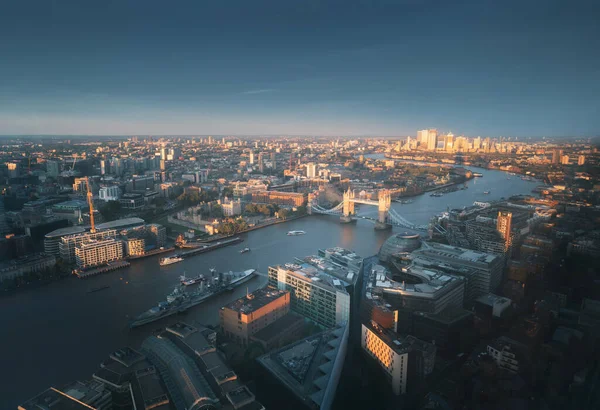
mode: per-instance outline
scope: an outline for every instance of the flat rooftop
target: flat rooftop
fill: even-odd
[[[279,265],[278,268],[283,270],[301,280],[309,282],[317,286],[330,290],[331,292],[340,291],[346,292],[346,287],[349,286],[349,283],[319,269],[318,267],[306,262],[301,263],[287,263],[283,265]]]
[[[95,410],[94,408],[74,399],[54,388],[49,388],[33,398],[18,406],[18,410],[43,410],[47,409],[54,410]]]
[[[249,314],[257,310],[282,297],[289,292],[288,291],[268,289],[267,287],[262,289],[259,289],[248,295],[238,299],[223,307],[231,310],[245,314]]]
[[[436,348],[433,344],[419,339],[411,335],[403,337],[392,331],[381,327],[374,322],[366,324],[362,324],[374,333],[385,343],[394,350],[397,354],[401,355],[413,351],[420,351],[429,354],[435,354]]]
[[[466,318],[473,316],[472,312],[456,306],[448,306],[440,312],[436,314],[431,313],[419,312],[415,313],[420,316],[425,317],[433,321],[446,325],[450,325]]]
[[[305,263],[309,264],[330,275],[340,280],[353,285],[358,280],[358,272],[355,271],[335,263],[329,259],[314,255],[310,255],[303,258],[296,258],[297,262],[302,264]]]
[[[307,403],[313,403],[317,406],[321,405],[330,379],[333,374],[334,364],[340,360],[344,361],[344,357],[340,353],[340,347],[347,330],[345,326],[314,335],[278,350],[259,357],[257,361],[285,386],[303,401]]]
[[[293,312],[289,312],[289,313],[255,333],[252,337],[253,338],[266,341],[270,340],[279,334],[298,322],[304,322],[304,317]]]
[[[136,408],[148,409],[146,408],[165,410],[170,409],[170,401],[165,388],[161,382],[160,375],[154,365],[135,371],[135,378],[132,382],[132,387],[133,397],[136,403]]]
[[[463,262],[477,264],[490,264],[500,260],[499,255],[490,254],[474,250],[462,248],[454,246],[436,243],[427,243],[426,246],[412,252],[413,257],[421,257],[425,258],[430,257],[437,257]]]

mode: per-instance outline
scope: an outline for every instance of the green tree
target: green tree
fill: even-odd
[[[105,221],[111,221],[117,219],[119,215],[121,209],[121,205],[119,201],[109,201],[98,209]]]
[[[216,204],[212,207],[211,211],[211,215],[216,218],[219,218],[223,216],[223,210],[221,205],[217,204]]]

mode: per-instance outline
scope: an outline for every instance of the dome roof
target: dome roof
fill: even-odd
[[[407,252],[409,253],[421,247],[421,240],[419,234],[405,232],[403,233],[395,234],[389,237],[380,248],[378,255],[380,262],[386,263],[390,261],[390,256],[398,253]]]

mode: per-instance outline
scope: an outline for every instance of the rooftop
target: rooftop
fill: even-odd
[[[84,228],[80,226],[73,226],[71,227],[61,228],[53,231],[45,235],[45,239],[59,238],[63,236],[76,234],[85,232]]]
[[[427,243],[427,245],[412,253],[413,259],[417,258],[440,257],[461,262],[476,264],[490,264],[500,261],[500,257],[498,255],[490,254],[474,250],[436,243]]]
[[[126,218],[100,224],[95,226],[97,230],[110,229],[118,229],[124,227],[146,224],[143,219],[135,217],[130,218]]]
[[[266,341],[270,340],[284,331],[297,322],[303,322],[304,318],[300,315],[296,314],[290,311],[289,313],[272,323],[260,330],[251,337],[254,339],[264,340]]]
[[[288,291],[268,289],[268,288],[259,289],[248,295],[238,299],[223,307],[225,308],[245,314],[249,314],[265,306],[288,293]]]
[[[481,296],[476,299],[476,301],[482,304],[493,307],[496,304],[510,304],[511,300],[507,298],[503,297],[493,294],[489,293],[489,294]]]
[[[316,266],[310,263],[303,262],[299,263],[288,263],[278,266],[278,268],[286,270],[287,273],[292,275],[301,280],[312,283],[329,290],[333,292],[338,291],[342,291],[346,292],[346,287],[349,286],[349,283],[321,270]]]
[[[259,357],[258,362],[283,384],[304,402],[313,403],[317,406],[321,405],[333,373],[334,365],[338,360],[344,361],[343,353],[341,355],[340,347],[347,334],[347,327],[344,326],[317,334],[275,351]]]
[[[47,409],[56,410],[95,410],[94,408],[79,401],[54,388],[49,388],[33,398],[18,406],[18,410],[43,410]]]
[[[87,207],[87,202],[83,200],[72,200],[68,201],[62,202],[56,204],[52,207],[57,209],[64,208],[80,208]]]
[[[420,351],[429,354],[435,354],[436,348],[434,344],[421,340],[411,335],[403,337],[399,335],[391,330],[380,327],[377,323],[372,321],[368,324],[362,324],[374,333],[378,335],[379,338],[395,351],[399,355],[407,353],[411,351]]]
[[[154,366],[148,366],[148,367],[135,371],[135,378],[132,384],[133,397],[136,403],[136,407],[145,409],[149,408],[154,409],[165,410],[170,409],[169,403],[170,403],[167,393],[161,382],[159,373]]]
[[[348,283],[355,283],[358,278],[358,272],[337,264],[328,259],[323,258],[319,256],[311,255],[303,258],[296,258],[297,262],[309,264],[328,274]]]
[[[423,317],[427,317],[429,319],[445,325],[450,325],[468,317],[473,316],[472,312],[456,306],[448,306],[440,312],[436,314],[432,313],[418,312],[416,314]]]

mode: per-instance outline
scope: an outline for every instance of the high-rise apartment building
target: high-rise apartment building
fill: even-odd
[[[568,155],[562,155],[561,158],[561,164],[564,165],[569,165],[569,161],[570,159]]]
[[[251,150],[249,154],[249,162],[250,164],[254,164],[255,162],[255,154],[253,150]]]
[[[315,178],[316,176],[316,168],[317,170],[316,164],[311,162],[312,163],[308,163],[306,167],[306,174],[307,178]]]
[[[219,312],[220,324],[222,330],[225,335],[231,339],[244,346],[248,345],[251,336],[289,313],[290,307],[290,292],[282,290],[278,290],[270,288],[259,289],[250,294],[236,300],[221,308]]]
[[[152,240],[152,242],[156,244],[156,246],[160,247],[166,245],[166,229],[163,225],[157,224],[147,224],[147,231],[149,232],[149,236]]]
[[[585,156],[583,155],[579,155],[578,158],[578,165],[581,166],[585,164]]]
[[[507,211],[499,211],[498,214],[496,226],[497,231],[500,235],[500,236],[504,241],[504,252],[507,252],[512,246],[513,235],[512,232],[512,213]]]
[[[386,375],[387,382],[391,384],[392,391],[396,395],[406,394],[423,383],[425,377],[433,371],[435,360],[436,349],[435,345],[418,339],[412,336],[402,337],[392,331],[383,328],[374,322],[362,324],[361,341],[361,346],[364,352],[376,362]]]
[[[556,165],[560,164],[562,156],[563,156],[563,150],[555,149],[552,153],[552,164]]]
[[[95,240],[90,240],[80,244],[75,247],[75,257],[77,265],[80,269],[96,266],[108,262],[119,260],[123,258],[123,243],[119,240],[112,238],[105,238],[107,239]]]
[[[268,272],[269,279],[268,283],[271,288],[290,291],[291,297],[291,309],[295,311],[317,323],[328,328],[348,323],[350,314],[350,296],[346,289],[349,284],[342,280],[332,276],[307,263],[298,264],[289,263],[284,265],[269,267]]]

